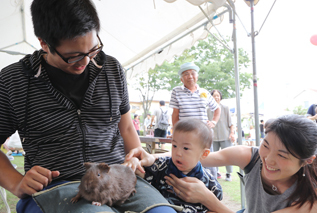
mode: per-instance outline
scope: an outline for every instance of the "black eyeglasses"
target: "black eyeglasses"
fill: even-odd
[[[46,42],[49,48],[53,49],[66,63],[73,63],[77,62],[81,60],[85,57],[88,56],[90,59],[94,57],[102,50],[103,46],[103,44],[98,35],[97,36],[97,37],[99,41],[99,47],[95,49],[94,49],[89,52],[85,54],[81,54],[73,57],[66,58],[61,55],[56,49],[51,46]]]

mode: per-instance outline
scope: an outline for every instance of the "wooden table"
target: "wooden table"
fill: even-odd
[[[144,136],[139,136],[141,143],[146,143],[146,151],[148,151],[150,153],[155,153],[159,151],[158,149],[155,149],[155,144],[159,142],[164,143],[171,143],[171,138],[154,137]],[[162,151],[166,152],[168,150],[161,150],[160,148],[160,152]]]

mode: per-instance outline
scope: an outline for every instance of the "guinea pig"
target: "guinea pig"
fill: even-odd
[[[106,205],[110,206],[123,204],[128,198],[136,192],[135,188],[137,179],[133,170],[129,167],[123,165],[115,164],[109,166],[105,163],[83,163],[86,169],[86,173],[82,178],[79,187],[79,191],[75,197],[71,199],[71,203],[76,203],[81,197],[89,201],[92,201],[92,204],[98,206],[106,204]]]

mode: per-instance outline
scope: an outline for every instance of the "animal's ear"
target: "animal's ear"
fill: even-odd
[[[98,163],[98,168],[101,170],[106,172],[107,174],[109,172],[110,168],[108,165],[109,164],[104,163],[100,163],[99,165]]]
[[[86,170],[87,170],[91,167],[93,163],[87,162],[86,162],[83,164]]]

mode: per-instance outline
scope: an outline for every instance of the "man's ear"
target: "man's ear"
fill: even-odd
[[[201,159],[205,159],[209,154],[210,153],[210,149],[206,148],[205,148],[201,157]]]
[[[39,37],[38,38],[38,39],[43,50],[48,53],[49,52],[49,48],[47,44],[44,40]]]

